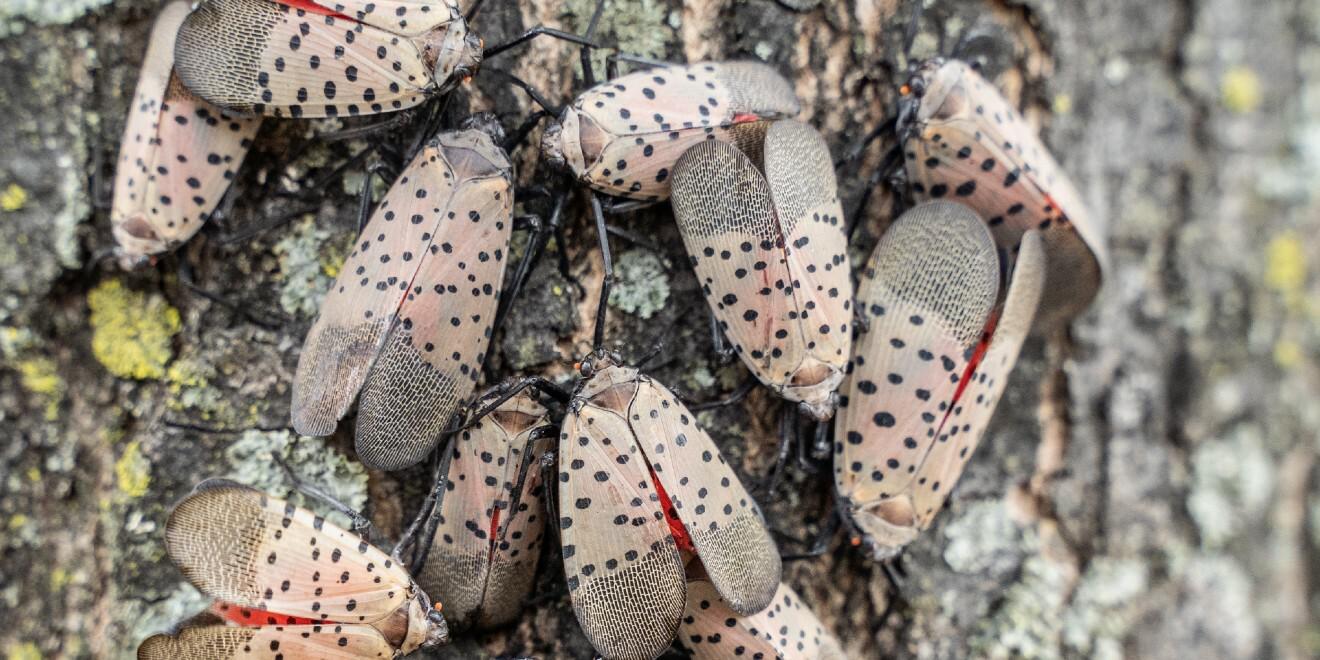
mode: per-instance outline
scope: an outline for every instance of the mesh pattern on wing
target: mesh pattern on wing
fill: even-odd
[[[374,469],[395,470],[414,465],[430,453],[439,439],[440,433],[463,399],[470,393],[475,384],[472,379],[466,378],[459,382],[429,364],[413,345],[410,333],[398,326],[391,334],[369,377],[369,382],[362,392],[357,423],[356,448],[361,462]]]
[[[267,516],[261,505],[261,495],[255,492],[232,488],[218,488],[194,494],[179,504],[170,516],[166,526],[165,541],[167,552],[187,579],[204,593],[217,599],[237,604],[255,604],[261,597],[256,576],[258,559],[265,534]]]
[[[494,628],[513,621],[522,611],[526,603],[526,598],[530,594],[535,574],[535,556],[531,555],[521,559],[512,561],[498,558],[491,564],[483,606],[476,625],[481,629]]]
[[[732,145],[709,139],[687,150],[674,166],[673,187],[684,190],[684,194],[674,196],[675,216],[683,232],[701,238],[708,238],[733,231],[773,240],[780,235],[774,222],[775,214],[767,183],[745,155]]]
[[[735,111],[754,112],[779,116],[791,116],[800,113],[801,106],[789,82],[772,67],[761,62],[727,62],[717,65],[716,77],[729,91]]]
[[[586,582],[572,600],[579,623],[595,648],[607,657],[620,660],[652,660],[671,644],[677,632],[685,599],[685,583],[671,580],[669,576],[683,571],[672,536],[657,550],[650,551],[629,568]],[[641,622],[657,622],[655,628],[637,624]],[[673,589],[667,593],[656,593],[661,586]],[[661,607],[666,604],[676,605],[666,610]]]
[[[487,558],[482,555],[446,553],[434,544],[418,577],[419,584],[427,594],[444,602],[444,615],[452,632],[461,632],[476,625],[481,614],[485,585],[494,577],[487,575]],[[436,538],[435,544],[441,543],[441,538]]]
[[[998,289],[998,256],[995,250],[986,248],[992,243],[988,231],[977,215],[966,207],[953,202],[938,201],[923,204],[907,212],[887,232],[875,250],[864,274],[889,290],[893,297],[929,311],[949,336],[966,346],[974,344],[982,335],[985,320],[995,302]]]
[[[734,577],[731,582],[738,585],[764,584],[770,587],[759,594],[746,594],[746,601],[737,601],[734,590],[719,588],[720,593],[725,596],[730,608],[744,616],[754,614],[769,605],[775,593],[782,570],[781,559],[762,521],[758,516],[743,515],[736,518],[728,525],[712,530],[702,530],[692,534],[695,545],[700,548],[700,557],[712,579]],[[771,552],[757,552],[767,549]]]
[[[339,420],[346,414],[376,359],[385,325],[378,322],[359,324],[349,329],[331,326],[321,326],[319,322],[310,335],[295,376],[293,394],[293,423],[298,432],[305,435],[320,436],[332,434]]]
[[[272,28],[279,19],[280,10],[277,3],[266,0],[210,0],[201,4],[188,18],[180,29],[175,46],[175,69],[181,79],[194,93],[215,104],[237,109],[250,110],[247,100],[255,97],[261,56],[269,41]]]
[[[254,628],[215,626],[194,628],[186,628],[176,636],[161,634],[150,637],[143,641],[137,651],[137,660],[205,660],[237,657],[240,650],[245,648],[247,644],[259,631]]]
[[[792,234],[797,222],[837,202],[837,183],[829,150],[822,137],[814,128],[796,121],[785,120],[772,123],[765,137],[765,176],[769,184],[784,233]]]

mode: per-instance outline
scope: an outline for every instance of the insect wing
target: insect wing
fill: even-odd
[[[597,373],[580,395],[581,408],[566,415],[561,436],[559,474],[559,526],[569,593],[579,622],[593,646],[607,658],[651,660],[671,644],[678,627],[685,597],[684,565],[660,506],[658,495],[626,416],[638,386],[635,370],[611,367]]]
[[[186,1],[166,4],[154,27],[122,139],[117,166],[112,214],[113,232],[124,256],[134,260],[167,251],[193,236],[216,208],[244,158],[259,127],[260,119],[235,118],[189,94],[172,76],[175,34],[189,11]]]
[[[529,438],[544,431],[549,412],[526,393],[520,393],[458,435],[453,448],[447,481],[456,487],[443,498],[441,524],[437,529],[426,564],[418,580],[427,593],[444,595],[447,619],[453,628],[492,627],[512,620],[522,608],[533,579],[544,532],[544,510],[540,470],[536,464],[542,454],[549,449],[553,434],[532,442],[527,456]],[[524,461],[531,461],[519,499],[519,511],[513,515],[509,509]]]
[[[376,629],[365,625],[341,624],[272,626],[258,627],[204,626],[185,628],[176,635],[155,635],[144,640],[138,649],[137,660],[268,660],[275,657],[291,660],[346,660],[366,658],[394,658],[395,650]]]
[[[1107,256],[1101,227],[1089,213],[1073,183],[1025,120],[990,83],[961,61],[927,63],[928,88],[922,100],[916,124],[909,130],[905,146],[906,166],[914,195],[919,199],[951,198],[971,206],[987,221],[999,246],[1015,252],[1025,231],[1040,230],[1049,259],[1047,281],[1036,323],[1037,330],[1054,327],[1080,313],[1097,294]]]
[[[662,67],[629,74],[587,90],[574,104],[583,168],[578,174],[585,182],[607,193],[651,202],[669,197],[669,175],[677,158],[692,145],[711,138],[750,144],[761,138],[764,128],[748,130],[752,124],[798,114],[801,107],[789,83],[770,66],[755,62],[728,62]]]
[[[764,144],[764,166],[785,245],[787,264],[793,278],[793,292],[798,304],[802,340],[806,342],[806,357],[789,378],[789,386],[801,393],[791,398],[811,403],[818,418],[831,415],[834,393],[841,381],[851,349],[852,287],[842,207],[838,196],[833,164],[827,145],[816,130],[800,122],[784,119],[770,125]]]
[[[384,619],[398,611],[415,593],[409,575],[382,551],[307,510],[296,507],[249,488],[223,484],[196,491],[173,509],[166,527],[166,551],[188,580],[207,595],[230,603],[312,620],[370,624]]]
[[[676,164],[673,202],[675,217],[703,291],[720,326],[746,365],[763,383],[784,395],[792,394],[788,386],[798,367],[807,359],[807,340],[799,322],[804,315],[794,295],[795,274],[790,270],[768,183],[747,156],[729,143],[708,140],[690,148]]]
[[[898,547],[915,538],[915,515],[909,492],[926,477],[915,474],[936,441],[939,427],[955,395],[996,300],[999,274],[998,257],[987,228],[971,210],[952,202],[933,202],[916,207],[897,220],[881,240],[863,272],[857,301],[869,326],[858,339],[836,429],[835,475],[837,490],[853,509],[854,521],[883,546]]]
[[[739,657],[790,660],[842,660],[846,658],[834,637],[789,586],[780,583],[769,608],[749,616],[742,616],[730,608],[710,581],[695,580],[688,583],[688,598],[678,639],[694,660],[721,660],[731,657]]]
[[[324,7],[310,2],[298,2],[296,7],[271,0],[209,0],[201,4],[181,26],[175,48],[176,66],[180,78],[197,96],[237,112],[285,117],[329,117],[381,113],[414,106],[426,100],[432,77],[421,43],[335,13],[319,14],[304,7]]]
[[[927,527],[942,505],[980,441],[1003,393],[1024,341],[1030,330],[1044,287],[1047,258],[1039,232],[1032,231],[1024,235],[1006,298],[988,347],[961,396],[954,403],[939,433],[939,442],[935,443],[919,471],[926,481],[914,491],[914,504],[922,528]]]
[[[707,572],[732,609],[743,614],[758,612],[770,604],[781,578],[781,560],[778,550],[765,525],[761,511],[704,430],[697,425],[694,415],[667,389],[648,377],[639,381],[629,417],[638,442],[689,535]]]
[[[443,26],[462,20],[462,14],[456,0],[275,0],[296,10],[301,9],[307,14],[326,16],[341,16],[401,36],[418,37]]]
[[[482,132],[469,130],[443,134],[411,163],[375,212],[322,307],[321,316],[307,337],[295,382],[293,423],[302,434],[328,435],[361,390],[357,429],[357,451],[362,462],[377,469],[400,469],[416,463],[431,451],[444,425],[473,388],[480,373],[497,304],[511,228],[512,171],[505,155]]]

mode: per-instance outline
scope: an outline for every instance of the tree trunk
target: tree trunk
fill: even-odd
[[[1113,262],[1099,300],[1066,334],[1030,340],[985,441],[936,523],[902,556],[897,596],[879,567],[837,538],[826,556],[786,563],[785,576],[856,657],[1313,657],[1319,653],[1320,494],[1315,465],[1320,414],[1320,279],[1313,274],[1320,218],[1320,6],[1300,0],[1077,1],[831,0],[610,0],[599,36],[624,50],[669,60],[760,58],[792,78],[805,112],[840,158],[892,113],[908,63],[935,55],[973,57],[1041,131],[1108,229]],[[420,504],[426,472],[366,473],[351,457],[351,422],[326,442],[287,433],[290,382],[304,334],[354,235],[362,166],[330,174],[371,143],[406,150],[399,130],[342,142],[317,139],[341,122],[268,121],[235,186],[232,207],[178,253],[134,273],[121,272],[109,259],[108,201],[118,143],[156,4],[153,0],[9,3],[0,15],[0,425],[8,441],[0,451],[0,611],[7,611],[0,644],[7,657],[129,657],[142,637],[167,628],[204,604],[163,555],[162,526],[170,506],[202,478],[225,475],[282,494],[289,490],[267,453],[282,450],[307,480],[326,485],[366,512],[386,535],[396,534]],[[664,343],[649,372],[693,400],[714,400],[749,377],[739,362],[722,363],[711,349],[707,313],[666,204],[611,220],[643,240],[614,239],[621,283],[609,311],[608,340],[634,361]],[[489,361],[487,383],[515,374],[565,375],[588,348],[602,263],[581,195],[566,214],[567,240],[543,258]],[[447,127],[470,110],[495,110],[511,128],[535,108],[494,69],[512,72],[559,101],[581,89],[576,50],[544,38],[487,62],[475,81],[447,99]],[[590,657],[566,597],[559,560],[549,554],[528,612],[513,628],[461,640],[440,656]],[[702,414],[701,420],[751,485],[775,462],[779,403],[759,387],[744,403]],[[831,478],[792,463],[782,484],[760,499],[787,553],[802,551],[829,515]],[[583,30],[594,0],[488,0],[473,27],[494,45],[536,24]],[[882,183],[864,210],[852,257],[860,265],[890,219],[891,194]],[[889,138],[839,174],[845,209],[851,214],[892,142]],[[535,153],[538,130],[516,155],[522,184],[566,185]],[[586,293],[556,272],[560,249]],[[406,155],[387,149],[365,161],[398,165]],[[526,195],[525,212],[547,212]]]

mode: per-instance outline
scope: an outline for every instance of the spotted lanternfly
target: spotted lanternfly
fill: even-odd
[[[988,223],[999,247],[1013,253],[1025,231],[1040,230],[1048,258],[1047,285],[1035,323],[1037,332],[1060,326],[1086,308],[1097,293],[1107,259],[1102,226],[1089,214],[1079,192],[1034,131],[1021,116],[991,84],[961,61],[933,59],[922,64],[904,87],[897,126],[912,192],[917,199],[949,198],[971,206]]]
[[[816,130],[797,121],[783,120],[771,124],[764,138],[763,163],[755,163],[736,147],[723,141],[706,141],[693,146],[675,163],[672,202],[679,229],[707,300],[720,326],[746,365],[759,380],[821,421],[832,417],[851,346],[852,290],[843,217],[829,150]]]
[[[686,598],[685,564],[695,554],[730,608],[746,616],[769,606],[781,577],[781,561],[760,510],[690,411],[667,388],[600,351],[583,363],[584,382],[571,403],[560,434],[558,490],[559,525],[567,583],[577,619],[594,647],[606,658],[651,660],[668,648],[677,632]]]
[[[781,583],[769,607],[753,615],[743,616],[732,610],[708,580],[700,579],[688,582],[688,597],[678,637],[679,642],[694,660],[723,660],[734,657],[792,660],[845,660],[846,656],[835,638],[789,586]]]
[[[481,40],[469,30],[455,0],[207,0],[182,24],[175,49],[177,71],[182,81],[200,97],[234,111],[283,117],[327,117],[378,114],[415,106],[473,76],[481,61]]]
[[[843,508],[871,554],[880,560],[894,555],[932,521],[982,436],[1034,317],[1044,282],[1045,258],[1039,233],[1024,234],[1005,303],[996,308],[1001,268],[991,235],[979,217],[968,208],[952,201],[925,203],[906,213],[885,233],[862,274],[858,303],[868,324],[859,335],[836,424],[835,483]]]
[[[533,582],[545,529],[542,476],[535,463],[551,448],[555,429],[549,422],[548,411],[525,389],[458,433],[451,446],[445,494],[442,501],[439,522],[418,581],[428,592],[445,596],[447,618],[455,630],[495,628],[511,621],[522,611]],[[482,410],[484,399],[473,406]]]
[[[112,212],[112,227],[123,263],[129,267],[178,246],[197,233],[221,200],[245,156],[260,125],[260,119],[234,117],[192,95],[173,74],[173,53],[176,32],[188,13],[188,3],[181,0],[166,5],[155,23],[123,136],[117,167]]]
[[[261,657],[310,658],[398,658],[415,650],[447,643],[448,631],[443,617],[409,576],[388,554],[315,514],[231,481],[213,480],[200,485],[172,511],[166,527],[166,551],[188,580],[202,592],[226,604],[203,624],[186,626],[176,634],[150,636],[138,649],[139,660],[212,660]]]
[[[513,171],[506,155],[485,132],[469,129],[439,134],[414,158],[373,214],[321,308],[320,316],[306,338],[294,383],[292,419],[299,434],[329,435],[360,393],[356,439],[358,458],[372,468],[396,470],[415,464],[432,451],[447,421],[474,389],[483,364],[500,293],[512,223]]]
[[[789,83],[768,65],[754,62],[728,62],[659,67],[632,73],[598,85],[581,94],[543,134],[542,151],[552,163],[567,167],[578,180],[606,194],[646,201],[657,201],[669,197],[669,178],[676,160],[688,148],[705,139],[720,139],[751,147],[760,143],[767,121],[798,114],[801,107]]]

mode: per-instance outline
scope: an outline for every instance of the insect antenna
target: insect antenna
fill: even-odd
[[[482,55],[483,59],[487,59],[520,45],[538,36],[549,36],[579,45],[589,50],[604,48],[600,44],[587,37],[580,36],[569,32],[543,26],[537,26],[526,31],[519,36],[505,43],[484,49]]]
[[[593,341],[593,352],[599,351],[603,347],[605,336],[605,324],[608,307],[608,300],[614,277],[613,267],[608,235],[609,234],[602,209],[600,199],[596,194],[592,193],[590,198],[603,260],[603,274],[600,296],[597,308]]]
[[[271,451],[270,456],[298,492],[318,500],[324,503],[349,518],[352,522],[352,530],[368,542],[372,542],[371,536],[374,528],[370,520],[354,509],[319,487],[301,479],[283,457],[277,452]]]

